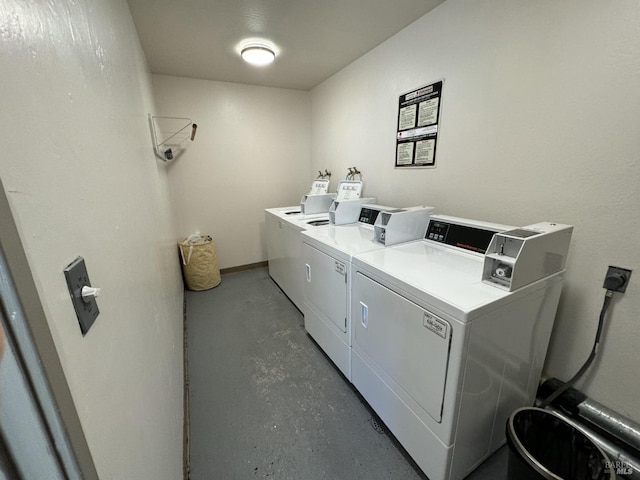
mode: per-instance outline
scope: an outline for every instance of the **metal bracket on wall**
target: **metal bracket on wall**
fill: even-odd
[[[152,134],[154,152],[156,156],[164,161],[174,160],[183,153],[184,149],[180,145],[187,140],[194,141],[198,126],[190,118],[174,117],[165,117],[148,115]]]

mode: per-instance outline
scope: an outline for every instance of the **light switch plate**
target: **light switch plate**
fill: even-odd
[[[64,270],[64,272],[68,287],[83,336],[87,333],[100,313],[95,298],[90,298],[88,302],[84,300],[81,293],[84,286],[91,286],[84,259],[79,256],[70,264]]]

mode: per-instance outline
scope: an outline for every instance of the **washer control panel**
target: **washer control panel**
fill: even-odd
[[[380,212],[380,211],[372,208],[362,207],[360,213],[359,218],[359,222],[371,225],[374,225],[377,218]]]
[[[488,247],[494,234],[498,232],[498,230],[487,229],[457,224],[436,219],[431,219],[424,239],[426,239],[482,254],[486,253]]]

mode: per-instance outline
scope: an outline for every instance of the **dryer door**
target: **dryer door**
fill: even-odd
[[[325,316],[325,321],[329,321],[331,327],[336,329],[345,335],[347,331],[347,267],[346,263],[331,256],[305,243],[303,247],[303,255],[306,272],[306,280],[304,287],[305,300],[309,302],[320,312]]]
[[[352,294],[352,309],[353,347],[373,371],[381,377],[404,403],[413,409],[419,407],[437,422],[441,422],[443,402],[451,336],[451,324],[359,272],[353,277]],[[358,387],[355,370],[353,376],[353,383]]]

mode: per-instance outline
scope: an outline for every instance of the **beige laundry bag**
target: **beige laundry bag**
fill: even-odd
[[[186,287],[190,290],[197,291],[208,290],[220,284],[221,280],[214,243],[210,236],[203,236],[196,232],[178,243],[182,265],[182,269]]]

